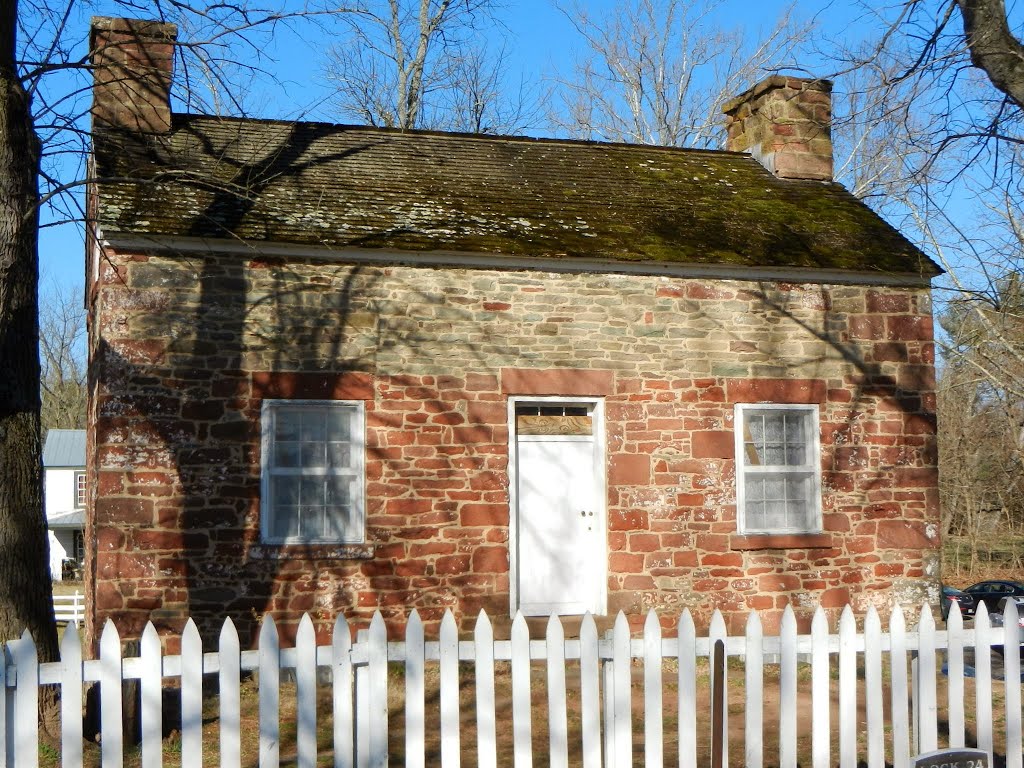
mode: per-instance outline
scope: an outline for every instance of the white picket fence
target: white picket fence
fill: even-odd
[[[60,623],[84,622],[85,618],[85,599],[84,595],[76,591],[73,595],[54,595],[53,600],[54,612],[56,621]]]
[[[850,608],[844,610],[836,634],[830,634],[825,615],[819,608],[809,635],[799,635],[794,614],[787,608],[778,637],[764,635],[758,615],[750,614],[745,635],[728,637],[721,614],[715,613],[708,636],[698,637],[688,610],[679,618],[674,637],[663,637],[657,615],[649,613],[641,637],[631,637],[627,619],[620,613],[611,632],[601,639],[590,616],[584,618],[578,638],[566,639],[559,619],[550,618],[544,639],[531,639],[526,621],[517,615],[508,640],[494,640],[490,619],[480,614],[472,639],[459,639],[453,615],[445,614],[437,641],[427,641],[418,614],[410,614],[403,642],[389,642],[379,613],[354,642],[343,615],[334,624],[332,645],[317,646],[311,618],[301,619],[294,648],[281,648],[274,620],[263,620],[257,650],[242,651],[232,621],[224,621],[217,652],[203,652],[199,632],[190,620],[181,639],[181,655],[164,656],[156,629],[147,625],[137,657],[123,657],[120,637],[110,622],[103,630],[98,660],[83,660],[76,626],[66,628],[58,663],[39,664],[30,636],[6,643],[1,659],[0,752],[9,767],[32,768],[40,764],[36,714],[41,686],[61,687],[62,766],[83,765],[82,699],[86,683],[100,683],[101,764],[105,768],[123,765],[122,680],[139,680],[142,766],[162,765],[162,689],[168,680],[180,687],[182,765],[203,765],[203,674],[219,679],[219,765],[239,768],[243,756],[239,684],[244,670],[258,670],[259,766],[278,766],[282,758],[281,724],[282,670],[295,672],[295,743],[286,747],[301,768],[317,765],[318,686],[330,689],[333,764],[339,767],[376,768],[388,765],[389,727],[404,732],[405,766],[422,768],[428,763],[427,742],[440,744],[439,763],[447,768],[460,766],[463,731],[473,715],[474,762],[481,768],[498,766],[497,741],[511,739],[514,767],[529,768],[535,760],[552,768],[616,766],[698,766],[698,735],[710,728],[711,714],[698,704],[697,686],[707,684],[707,667],[700,657],[711,657],[719,640],[727,658],[722,688],[739,686],[745,694],[743,754],[732,754],[731,764],[760,768],[766,764],[797,768],[799,727],[810,728],[812,768],[854,768],[861,760],[870,768],[909,768],[913,754],[964,746],[970,734],[980,749],[1005,755],[1006,768],[1022,768],[1020,659],[1016,651],[1005,653],[1005,683],[991,680],[989,647],[1018,648],[1020,637],[1015,606],[1008,607],[1004,627],[990,627],[984,608],[966,629],[955,606],[945,630],[937,630],[930,609],[922,607],[915,631],[907,631],[902,612],[894,609],[887,633],[871,609],[859,634]],[[764,722],[765,666],[778,663],[779,720]],[[678,716],[675,752],[665,755],[665,695],[672,689]],[[974,734],[969,733],[965,689],[965,648],[974,653]],[[511,703],[495,704],[496,666],[510,668]],[[404,722],[389,713],[389,687],[402,686]],[[546,690],[545,722],[537,723],[534,684]],[[765,754],[762,737],[767,727],[778,733],[778,754]],[[439,708],[435,739],[426,734],[428,705]],[[566,701],[578,696],[580,720],[569,727]],[[460,695],[460,679],[472,679],[472,713]],[[538,755],[534,727],[547,730],[546,756]],[[796,707],[798,688],[810,690],[811,707]],[[438,685],[438,700],[427,699],[428,677]],[[940,701],[938,679],[948,674],[947,695]],[[858,724],[858,702],[863,705],[867,723]],[[994,712],[994,695],[1006,711]],[[402,675],[387,673],[400,664]]]

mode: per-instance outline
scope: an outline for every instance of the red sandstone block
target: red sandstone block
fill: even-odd
[[[258,399],[277,398],[301,398],[343,400],[373,400],[373,377],[368,374],[356,372],[332,373],[258,372],[252,372],[251,377],[253,396]]]
[[[729,401],[735,403],[752,403],[765,402],[802,404],[823,402],[827,387],[825,381],[813,379],[727,379],[726,386]]]
[[[920,521],[884,520],[878,522],[878,532],[876,540],[878,549],[895,549],[918,550],[935,548],[938,544],[937,537],[931,538],[927,535],[926,524]]]
[[[851,596],[848,588],[834,588],[823,591],[818,602],[824,608],[842,608],[851,603]]]
[[[684,298],[686,289],[685,286],[659,286],[656,290],[655,297],[662,298]]]
[[[581,369],[534,369],[502,368],[501,373],[501,391],[508,395],[567,395],[586,396],[611,395],[615,390],[615,375],[613,371]]]
[[[762,592],[790,592],[796,590],[800,587],[800,581],[797,576],[790,574],[772,574],[759,577],[758,582],[758,589]]]
[[[867,312],[887,314],[906,313],[911,311],[910,302],[910,296],[905,293],[882,292],[878,290],[868,290],[867,295]]]
[[[628,538],[628,547],[629,551],[640,553],[654,552],[660,549],[660,540],[658,535],[647,533],[631,533]]]
[[[708,431],[706,432],[693,432],[692,437],[692,446],[691,455],[695,458],[733,458],[735,453],[735,437],[732,432],[724,431]]]
[[[612,552],[609,557],[609,568],[612,573],[639,573],[643,571],[644,567],[644,556],[640,554],[624,552]]]
[[[114,498],[97,498],[94,507],[94,516],[97,524],[112,523],[132,525],[133,524],[153,524],[155,515],[153,501],[146,499],[112,497]]]
[[[880,340],[886,338],[884,317],[876,315],[852,315],[849,320],[849,334],[851,339],[876,340]]]
[[[672,562],[675,567],[684,568],[693,568],[698,566],[698,556],[696,551],[692,550],[686,550],[684,551],[677,551],[672,554]]]
[[[714,554],[708,553],[703,555],[700,559],[701,565],[705,567],[714,566],[727,566],[738,567],[743,565],[743,556],[737,552],[732,552],[728,553],[722,553]]]
[[[494,375],[474,373],[470,373],[466,375],[465,388],[467,392],[494,392],[498,391],[498,377]]]
[[[638,485],[645,486],[649,484],[651,479],[651,461],[649,455],[617,453],[612,456],[609,465],[609,485]]]
[[[894,471],[896,486],[902,488],[929,488],[938,486],[938,473],[937,468],[933,467],[924,468],[904,467],[897,467]]]
[[[933,331],[932,320],[930,316],[921,316],[895,315],[886,318],[886,330],[887,338],[891,340],[912,340],[931,341],[933,337]]]
[[[698,534],[696,542],[696,548],[707,553],[726,553],[731,551],[730,546],[730,536],[727,534]]]
[[[495,504],[464,504],[459,512],[461,524],[468,527],[483,526],[509,526],[509,505]]]
[[[647,513],[640,510],[617,510],[609,512],[609,530],[614,531],[629,531],[644,530],[649,528],[649,522]]]
[[[509,560],[507,547],[499,546],[481,547],[475,550],[472,557],[472,568],[475,573],[503,573],[509,571]]]
[[[385,509],[387,514],[403,516],[423,514],[431,511],[433,507],[431,500],[419,499],[388,499],[385,504]]]
[[[430,420],[431,423],[453,426],[465,423],[466,419],[462,414],[453,412],[449,412],[445,413],[440,413],[434,416]]]
[[[446,557],[438,557],[434,565],[434,573],[464,573],[469,569],[470,555],[451,555]]]
[[[875,576],[884,577],[898,577],[903,575],[905,570],[904,564],[900,563],[883,563],[875,566],[873,572]]]

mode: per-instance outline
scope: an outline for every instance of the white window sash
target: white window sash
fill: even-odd
[[[365,409],[362,401],[278,400],[264,400],[262,405],[261,424],[261,537],[264,542],[272,544],[365,544]],[[339,527],[357,532],[350,535],[329,536],[276,536],[272,534],[278,521],[277,509],[273,502],[273,487],[276,479],[304,477],[317,478],[335,477],[348,480],[354,484],[349,517]],[[350,465],[346,467],[279,467],[274,465],[274,431],[276,418],[282,411],[301,408],[316,410],[343,409],[350,415],[351,450]]]
[[[822,529],[821,483],[820,460],[820,426],[819,409],[817,405],[765,403],[735,405],[734,416],[737,507],[737,528],[740,533],[756,535],[803,533],[819,533]],[[747,445],[747,419],[750,414],[759,411],[783,411],[800,417],[803,423],[806,449],[806,461],[801,464],[748,464]],[[747,500],[747,486],[750,479],[774,477],[784,481],[788,478],[807,478],[809,482],[805,523],[797,526],[791,525],[756,527],[748,524],[747,518],[748,506],[762,500]],[[763,501],[785,502],[786,498]],[[784,507],[782,513],[788,517],[788,509]],[[771,517],[766,511],[765,518]]]

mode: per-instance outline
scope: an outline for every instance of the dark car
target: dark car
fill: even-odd
[[[961,590],[949,586],[943,585],[941,595],[941,616],[943,621],[947,620],[950,609],[953,602],[958,604],[962,617],[966,618],[973,617],[976,609],[976,602],[975,597]]]
[[[1024,584],[1013,581],[983,581],[966,588],[964,591],[975,598],[976,604],[984,603],[990,613],[997,610],[1001,599],[1007,597],[1024,596]]]

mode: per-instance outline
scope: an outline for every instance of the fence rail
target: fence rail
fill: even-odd
[[[169,680],[180,689],[181,749],[183,765],[203,765],[203,674],[218,677],[219,763],[236,768],[242,764],[240,684],[244,671],[258,671],[258,765],[278,766],[282,758],[281,671],[290,670],[295,678],[294,753],[297,765],[312,768],[318,760],[318,688],[329,691],[332,763],[340,768],[385,767],[400,731],[406,766],[460,766],[464,731],[472,730],[477,766],[497,768],[499,740],[510,741],[511,763],[520,768],[539,762],[552,767],[699,765],[707,762],[700,736],[707,734],[712,718],[699,704],[698,686],[714,685],[714,668],[704,662],[720,640],[729,659],[719,685],[744,692],[741,751],[731,755],[731,764],[829,767],[910,768],[912,754],[975,745],[1014,768],[1022,768],[1021,680],[1019,653],[1004,653],[1005,683],[991,680],[991,648],[1019,648],[1020,634],[1015,607],[1010,605],[1002,626],[992,627],[983,606],[969,629],[954,606],[945,630],[937,630],[930,609],[922,607],[915,630],[907,631],[902,612],[894,609],[887,633],[872,608],[858,633],[853,613],[847,607],[834,634],[819,608],[808,635],[799,635],[793,611],[786,610],[778,636],[765,636],[758,616],[751,613],[744,636],[728,636],[721,614],[715,613],[707,636],[698,637],[689,612],[683,611],[671,637],[664,637],[657,615],[649,613],[641,636],[632,638],[626,618],[620,613],[611,632],[599,638],[593,618],[585,617],[578,638],[565,639],[561,622],[552,616],[543,639],[531,639],[525,619],[516,616],[509,640],[495,640],[490,620],[481,612],[471,639],[460,639],[452,613],[444,615],[437,640],[426,640],[418,613],[409,615],[404,641],[389,641],[380,613],[354,639],[344,615],[335,620],[332,644],[318,647],[311,618],[303,616],[293,648],[281,648],[276,624],[269,616],[262,623],[257,650],[242,651],[231,619],[224,621],[217,651],[204,653],[198,630],[190,620],[182,636],[180,655],[164,656],[157,630],[147,625],[136,657],[123,657],[120,636],[109,621],[101,636],[99,660],[84,660],[76,627],[69,624],[62,640],[60,662],[40,665],[30,636],[6,644],[0,662],[0,751],[9,766],[32,768],[40,763],[36,713],[41,686],[61,687],[62,766],[81,766],[83,757],[82,700],[86,683],[100,683],[101,765],[122,766],[124,755],[122,680],[139,680],[142,766],[161,765],[164,685]],[[767,669],[779,701],[777,720],[766,721],[764,699]],[[508,700],[496,705],[496,667],[500,662],[509,679]],[[810,761],[798,757],[798,730],[810,731]],[[768,728],[777,734],[777,753],[766,754],[763,736]],[[973,674],[973,712],[968,712],[964,676]],[[546,731],[545,757],[536,756],[540,739],[533,729]],[[545,695],[543,723],[535,714],[540,689]],[[566,718],[570,699],[578,702],[578,721]],[[404,715],[388,714],[397,692]],[[798,707],[798,688],[810,697],[810,707]],[[724,740],[725,764],[730,764],[729,739]],[[674,709],[675,723],[666,720],[666,710]],[[472,690],[471,705],[459,688]],[[427,755],[429,740],[440,753]],[[942,698],[938,680],[948,678]],[[428,738],[427,722],[439,732]],[[861,704],[866,722],[857,724]],[[403,674],[387,674],[397,664]]]
[[[55,618],[57,622],[68,623],[80,623],[85,621],[85,599],[84,595],[76,591],[73,595],[53,595],[53,602]]]

